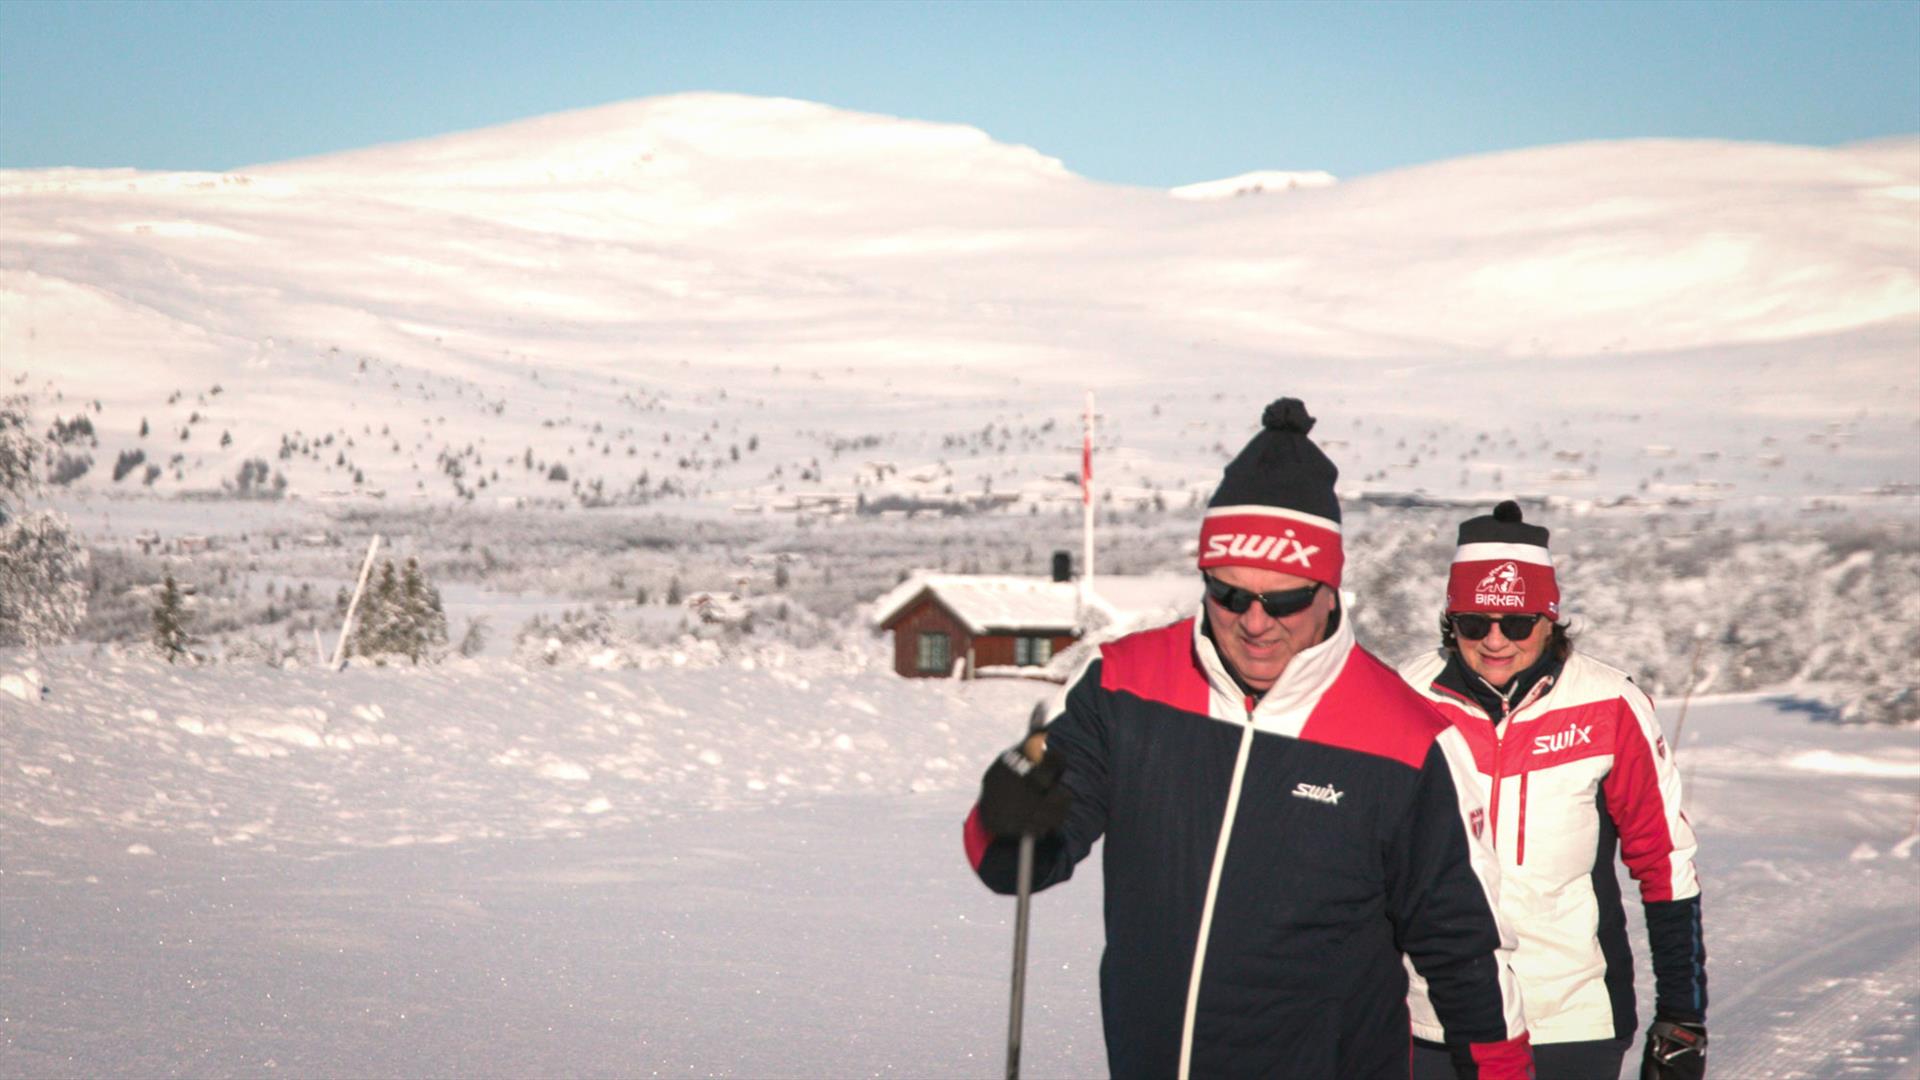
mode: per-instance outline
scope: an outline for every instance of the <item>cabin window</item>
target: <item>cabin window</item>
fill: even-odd
[[[1052,639],[1048,637],[1019,636],[1015,640],[1015,664],[1021,666],[1035,666],[1044,665],[1050,661],[1053,653]]]
[[[942,632],[921,632],[917,639],[917,669],[922,672],[937,673],[946,673],[951,665],[951,650],[949,634]]]

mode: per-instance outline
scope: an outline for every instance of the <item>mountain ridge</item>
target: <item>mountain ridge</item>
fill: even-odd
[[[0,368],[44,397],[101,401],[124,438],[142,415],[173,416],[173,396],[220,384],[229,392],[201,412],[230,426],[234,446],[208,451],[183,413],[166,423],[192,451],[157,484],[189,487],[194,460],[228,475],[238,454],[277,454],[290,431],[416,430],[355,467],[372,487],[423,491],[422,462],[469,440],[440,428],[452,393],[476,435],[565,456],[562,421],[632,434],[636,471],[658,451],[635,442],[643,420],[668,445],[753,423],[756,409],[791,425],[786,472],[706,483],[718,498],[783,487],[796,469],[823,483],[812,453],[828,419],[856,433],[905,423],[899,450],[926,463],[997,416],[1036,424],[1092,384],[1119,415],[1178,409],[1169,430],[1141,436],[1142,483],[1169,484],[1214,469],[1209,445],[1177,434],[1225,422],[1209,401],[1228,389],[1279,382],[1370,416],[1478,415],[1479,389],[1528,372],[1525,416],[1576,416],[1591,406],[1629,413],[1648,400],[1730,431],[1743,406],[1722,392],[1721,356],[1732,360],[1756,402],[1800,397],[1794,416],[1920,416],[1909,343],[1920,337],[1920,232],[1904,144],[1836,150],[1674,139],[1594,142],[1476,156],[1267,197],[1200,201],[1078,178],[1030,148],[1002,146],[975,129],[859,114],[808,103],[696,94],[617,105],[233,174],[20,169],[0,174]],[[1394,484],[1434,483],[1431,460],[1414,455],[1371,472]],[[996,463],[1001,486],[1045,472],[1037,459]],[[903,401],[934,409],[932,423],[903,413]],[[659,406],[639,418],[622,400]],[[1577,380],[1579,401],[1553,392]]]

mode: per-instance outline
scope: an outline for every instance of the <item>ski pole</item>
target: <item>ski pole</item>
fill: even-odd
[[[1689,680],[1675,724],[1672,751],[1677,766],[1681,747],[1681,738],[1688,707],[1698,682],[1700,661],[1709,628],[1705,623],[1697,623],[1694,631],[1695,645],[1690,666]],[[1690,806],[1692,793],[1690,760],[1687,767],[1682,769],[1683,802]]]
[[[1698,680],[1700,661],[1708,630],[1705,623],[1695,625],[1695,645],[1690,666],[1689,682],[1686,689],[1675,725],[1675,736],[1673,750],[1676,760],[1680,751],[1680,739],[1689,704]]]
[[[1018,1080],[1022,1037],[1026,961],[1035,843],[1035,836],[1030,832],[1023,832],[1019,842],[1016,887],[1016,912],[1006,1072],[1007,1080]],[[1028,738],[1044,729],[1046,714],[1045,701],[1036,703],[1029,717]]]

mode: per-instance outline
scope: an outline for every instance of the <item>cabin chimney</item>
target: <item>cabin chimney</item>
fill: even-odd
[[[1070,552],[1063,550],[1058,550],[1053,553],[1052,560],[1052,580],[1056,583],[1065,583],[1073,580],[1071,557]]]

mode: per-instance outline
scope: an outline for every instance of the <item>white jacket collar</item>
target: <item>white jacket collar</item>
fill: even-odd
[[[1355,645],[1349,613],[1343,610],[1336,631],[1322,642],[1295,655],[1272,687],[1261,698],[1253,712],[1257,728],[1297,737],[1311,711],[1343,669]],[[1210,684],[1217,716],[1239,722],[1246,721],[1245,694],[1228,672],[1213,640],[1205,634],[1205,610],[1194,619],[1195,649]]]

